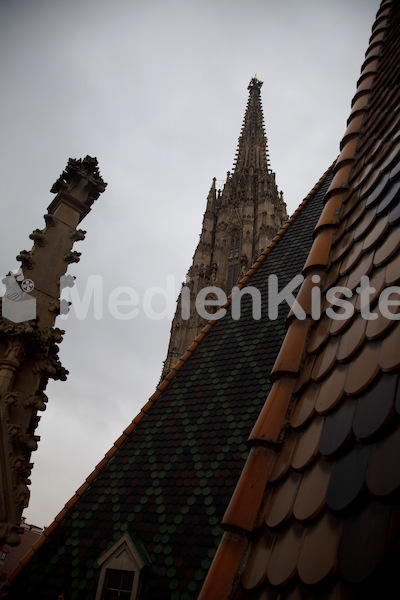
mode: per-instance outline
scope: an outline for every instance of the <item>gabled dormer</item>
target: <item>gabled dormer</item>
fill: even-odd
[[[98,560],[98,564],[101,569],[95,600],[112,600],[116,598],[123,600],[139,600],[145,572],[150,562],[146,552],[141,543],[137,540],[133,541],[129,534],[125,532]]]

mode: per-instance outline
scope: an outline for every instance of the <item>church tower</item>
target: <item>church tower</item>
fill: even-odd
[[[217,287],[228,295],[236,284],[262,252],[287,219],[286,206],[283,200],[282,192],[278,192],[274,174],[270,168],[261,99],[261,89],[263,82],[254,77],[248,86],[249,96],[237,150],[233,173],[228,172],[226,181],[222,191],[216,189],[216,179],[214,178],[207,200],[200,239],[193,258],[193,262],[188,272],[187,280],[178,299],[176,312],[172,323],[170,342],[163,372],[164,377],[184,353],[206,322],[197,312],[195,302],[199,291],[210,286]],[[206,300],[212,300],[213,295],[209,294]]]

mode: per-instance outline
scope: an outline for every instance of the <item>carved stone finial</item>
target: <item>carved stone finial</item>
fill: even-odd
[[[74,159],[70,158],[65,169],[58,179],[53,185],[50,191],[53,193],[58,193],[64,191],[85,203],[90,207],[105,189],[107,185],[102,178],[99,171],[97,158],[87,156],[83,159]]]
[[[261,82],[256,76],[252,78],[248,86],[248,90],[253,90],[251,89],[257,88],[260,90],[263,84],[262,80]]]

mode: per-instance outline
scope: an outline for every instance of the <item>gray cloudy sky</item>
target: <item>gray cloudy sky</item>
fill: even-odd
[[[155,390],[167,349],[171,321],[149,319],[141,309],[135,319],[119,320],[111,316],[106,303],[111,291],[120,286],[132,288],[140,298],[152,287],[166,288],[168,276],[180,283],[191,262],[201,228],[207,193],[214,175],[221,186],[232,165],[248,96],[247,86],[254,73],[263,81],[262,98],[272,167],[291,214],[338,154],[379,0],[245,0],[113,0],[2,0],[0,7],[0,71],[1,77],[0,154],[2,197],[0,276],[17,267],[16,254],[32,246],[28,236],[34,228],[44,228],[43,216],[53,196],[48,191],[71,157],[96,156],[108,187],[81,225],[87,232],[86,240],[74,246],[82,255],[80,263],[69,268],[82,294],[89,275],[99,275],[103,284],[104,316],[96,321],[92,311],[82,321],[72,312],[66,321],[56,324],[67,331],[59,354],[70,374],[67,381],[48,384],[49,403],[39,426],[40,445],[34,454],[30,505],[25,514],[28,521],[40,526],[49,524]]]

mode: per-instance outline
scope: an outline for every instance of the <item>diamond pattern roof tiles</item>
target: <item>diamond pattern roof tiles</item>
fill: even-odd
[[[221,521],[247,456],[262,474],[270,462],[271,453],[266,449],[248,450],[246,441],[271,386],[269,374],[285,332],[286,303],[280,306],[278,320],[267,319],[268,275],[280,273],[280,285],[285,285],[301,271],[311,243],[313,231],[322,209],[322,201],[332,177],[330,172],[325,175],[252,268],[245,281],[260,290],[262,297],[262,319],[252,319],[250,295],[243,295],[240,320],[232,319],[228,302],[226,316],[207,325],[130,425],[71,500],[43,540],[19,577],[15,574],[10,598],[18,598],[22,589],[31,597],[52,598],[62,589],[68,590],[71,598],[94,598],[99,574],[98,558],[126,532],[145,547],[151,561],[147,581],[147,596],[153,600],[196,598],[222,535]],[[286,411],[285,407],[275,415],[275,430],[280,431],[280,423]],[[251,519],[240,525],[251,528],[255,524]],[[239,493],[240,503],[246,508],[246,497]],[[233,553],[243,549],[241,541]],[[255,477],[254,486],[262,479]]]

